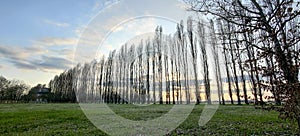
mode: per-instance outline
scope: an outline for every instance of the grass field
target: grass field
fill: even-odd
[[[85,116],[78,104],[0,104],[0,135],[105,135],[105,133],[97,129]],[[199,127],[198,124],[199,116],[204,106],[202,105],[197,105],[187,119],[180,126],[167,135],[295,135],[297,131],[296,122],[292,121],[278,119],[278,113],[273,111],[264,111],[256,109],[252,106],[238,106],[230,105],[220,106],[213,118],[203,127]],[[149,107],[138,107],[130,105],[109,105],[116,113],[126,118],[134,120],[146,120],[158,117],[167,112],[173,105],[153,105]]]

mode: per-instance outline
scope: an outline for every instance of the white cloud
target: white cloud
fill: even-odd
[[[67,23],[54,22],[56,21],[49,20],[47,19],[43,21],[47,24],[53,25],[59,27],[68,27],[71,25]]]
[[[95,3],[92,9],[94,11],[100,11],[104,9],[104,8],[108,8],[112,5],[119,2],[121,0],[102,0],[95,2]]]
[[[72,50],[64,49],[53,50],[46,48],[50,46],[36,46],[34,45],[29,47],[25,47],[8,45],[0,45],[0,61],[6,63],[4,62],[9,63],[16,67],[17,68],[25,70],[37,70],[47,72],[55,72],[65,70],[66,68],[70,68],[72,64],[71,54],[73,53]]]
[[[88,62],[95,58],[97,56],[97,51],[99,48],[99,46],[106,37],[110,32],[114,32],[111,29],[121,22],[130,17],[127,15],[119,15],[117,16],[112,16],[105,20],[102,19],[102,17],[98,17],[93,20],[87,25],[78,27],[75,31],[79,38],[77,46],[76,45],[75,60],[78,62]]]
[[[180,9],[184,7],[184,5],[182,2],[164,1],[161,3],[164,5],[157,5],[150,0],[146,1],[147,6],[140,6],[145,2],[141,3],[137,1],[139,0],[115,2],[119,0],[112,1],[106,0],[95,2],[94,7],[91,7],[93,13],[97,12],[96,16],[90,16],[92,20],[88,21],[88,24],[79,26],[74,32],[79,38],[75,54],[75,60],[78,62],[87,62],[93,59],[98,54],[103,54],[108,53],[108,50],[115,49],[122,46],[118,44],[123,44],[132,38],[139,35],[146,33],[155,31],[156,26],[161,25],[165,28],[165,24],[170,24],[171,21],[163,17],[168,17],[173,20],[178,20],[186,18],[185,10]],[[173,26],[175,27],[171,26],[172,30],[176,29],[176,25]],[[164,29],[164,32],[169,32],[170,29]],[[104,47],[104,51],[99,51],[99,49],[103,49]],[[156,14],[162,17],[155,17]],[[99,47],[102,42],[103,46]],[[161,23],[163,22],[168,22],[170,23]],[[166,6],[171,6],[167,8]],[[107,46],[104,44],[108,44]]]
[[[20,47],[9,45],[0,45],[0,56],[2,56],[4,58],[17,59],[21,59],[29,57],[35,54],[43,54],[47,52],[48,51],[38,46],[24,47]]]
[[[158,24],[157,23],[155,19],[151,17],[147,17],[143,18],[133,18],[128,21],[124,22],[123,24],[119,24],[119,26],[114,28],[113,31],[114,32],[121,32],[125,34],[131,33],[135,35],[144,34],[142,33],[149,32],[153,32]]]
[[[75,30],[75,31],[80,39],[78,40],[80,41],[78,41],[80,45],[91,46],[97,46],[99,43],[99,39],[103,38],[105,34],[98,30],[100,29],[100,31],[102,26],[96,26],[94,27],[80,27]]]
[[[183,10],[186,10],[191,6],[187,4],[184,2],[180,2],[182,3],[177,3],[175,6]]]
[[[36,41],[34,42],[37,44],[45,45],[50,46],[58,46],[69,45],[73,45],[73,46],[77,44],[77,38],[67,38],[51,37],[45,37],[47,38],[43,38]]]

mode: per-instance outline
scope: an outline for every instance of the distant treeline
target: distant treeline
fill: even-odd
[[[2,76],[0,76],[0,103],[7,103],[16,102],[24,100],[24,94],[23,94],[27,89],[28,91],[29,86],[24,83],[23,81],[17,80],[9,80]]]
[[[73,97],[62,97],[61,94],[57,93],[53,93],[49,88],[46,88],[46,85],[39,84],[31,88],[29,88],[31,87],[23,82],[24,81],[18,80],[9,80],[2,76],[0,76],[0,103],[18,103],[23,102],[21,103],[34,102],[76,102],[76,100],[75,93]]]

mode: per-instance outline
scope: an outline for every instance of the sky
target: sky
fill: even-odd
[[[33,0],[28,0],[24,1],[18,0],[0,0],[0,15],[1,19],[0,24],[0,74],[8,79],[15,79],[22,80],[26,83],[32,86],[40,83],[45,85],[56,75],[67,69],[71,68],[78,63],[83,63],[91,61],[99,56],[106,55],[110,50],[117,49],[124,43],[135,37],[146,33],[153,32],[157,25],[162,25],[165,34],[172,34],[176,29],[176,23],[182,19],[186,20],[187,16],[194,15],[186,10],[186,5],[182,2],[174,0],[142,0],[124,0],[120,1],[112,0],[90,0],[86,1],[82,0],[53,0],[49,1]]]

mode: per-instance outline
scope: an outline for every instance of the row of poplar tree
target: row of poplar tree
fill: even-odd
[[[189,17],[186,22],[186,28],[182,20],[177,26],[175,35],[164,35],[162,27],[158,26],[155,30],[154,37],[145,40],[141,39],[141,43],[129,45],[125,44],[118,50],[111,51],[107,57],[96,59],[89,63],[81,64],[56,76],[50,81],[49,86],[54,94],[59,94],[64,99],[74,99],[76,96],[78,102],[95,102],[118,103],[144,103],[175,104],[190,103],[194,101],[198,104],[203,101],[208,103],[212,103],[212,91],[216,90],[218,99],[221,104],[225,104],[225,100],[224,93],[228,93],[230,103],[233,104],[236,100],[239,105],[243,101],[248,105],[250,97],[256,103],[263,102],[263,91],[269,90],[261,85],[264,80],[262,75],[262,71],[266,66],[271,67],[273,62],[273,58],[267,58],[266,61],[259,59],[260,53],[246,42],[240,42],[240,38],[255,40],[250,34],[241,35],[237,33],[230,33],[238,29],[240,29],[221,20],[215,22],[211,20],[208,24],[201,21],[197,21]],[[274,98],[279,105],[280,101],[276,92],[271,90],[273,95],[269,98]],[[249,90],[254,95],[248,95]],[[234,95],[236,95],[237,100],[233,99]],[[268,79],[273,81],[273,78]]]
[[[186,31],[183,27],[183,23],[178,24],[177,31],[171,38],[160,38],[161,29],[156,30],[157,36],[152,41],[147,43],[144,46],[130,47],[128,51],[125,45],[119,52],[113,51],[107,59],[102,58],[99,64],[101,69],[99,73],[95,74],[88,69],[93,67],[95,63],[80,65],[71,70],[77,82],[73,84],[73,90],[69,88],[69,92],[76,91],[86,95],[84,100],[89,100],[90,96],[95,96],[95,92],[99,92],[98,96],[102,98],[106,101],[110,100],[119,101],[118,97],[125,95],[125,97],[120,97],[131,100],[132,95],[126,97],[129,92],[134,90],[138,92],[152,94],[149,92],[149,84],[135,84],[144,76],[139,76],[140,68],[144,68],[145,65],[137,65],[136,61],[131,66],[129,63],[130,57],[139,58],[135,52],[140,49],[147,49],[149,44],[152,49],[151,57],[146,57],[147,53],[141,57],[154,61],[145,67],[146,71],[152,66],[152,80],[153,85],[150,85],[150,89],[155,90],[150,98],[153,102],[156,98],[156,90],[158,90],[159,101],[162,103],[162,96],[168,96],[166,99],[169,104],[168,98],[176,102],[180,103],[184,94],[187,104],[192,96],[198,101],[205,100],[209,102],[211,98],[210,91],[211,90],[210,77],[215,77],[214,81],[217,85],[219,100],[223,104],[225,98],[224,94],[229,94],[231,103],[234,103],[233,95],[237,96],[238,104],[241,104],[243,97],[245,103],[249,103],[247,92],[251,91],[255,104],[263,104],[263,92],[269,92],[272,94],[269,98],[274,99],[277,104],[281,104],[284,100],[284,105],[280,111],[280,115],[284,118],[288,117],[297,120],[300,134],[300,121],[299,60],[300,50],[299,46],[300,36],[299,8],[300,4],[299,0],[228,0],[224,1],[220,0],[184,0],[190,6],[189,10],[198,13],[209,14],[213,20],[208,27],[204,27],[202,23],[196,23],[195,28],[192,22],[188,20]],[[96,89],[83,89],[93,84],[91,79],[81,82],[87,73],[95,76]],[[208,48],[219,50],[222,54],[217,52],[207,55]],[[171,59],[164,58],[163,52],[169,54]],[[200,67],[196,67],[195,62],[200,58]],[[169,60],[168,67],[163,64],[163,60]],[[212,71],[206,67],[214,68],[214,76],[210,76]],[[113,82],[115,78],[127,82]],[[165,68],[172,72],[165,72],[167,75],[162,74]],[[198,77],[197,71],[202,71],[202,75]],[[115,63],[121,58],[123,59],[122,63]],[[116,64],[124,67],[118,70]],[[190,90],[194,90],[195,94],[188,93]],[[162,90],[166,91],[167,95],[163,95]],[[206,61],[211,57],[214,61]],[[165,77],[167,82],[161,82]],[[170,44],[161,46],[165,42]],[[162,47],[169,47],[169,51]],[[199,83],[197,78],[203,79]],[[173,90],[180,93],[173,94]],[[139,89],[139,87],[144,87],[147,89]],[[129,88],[124,90],[124,85]],[[251,85],[249,90],[246,85]],[[147,75],[145,81],[149,81]],[[204,91],[205,97],[201,95]],[[228,80],[221,80],[225,77]],[[200,51],[198,55],[195,51]],[[223,66],[219,64],[225,62]],[[208,33],[206,36],[202,33]],[[227,87],[226,93],[224,92]]]

